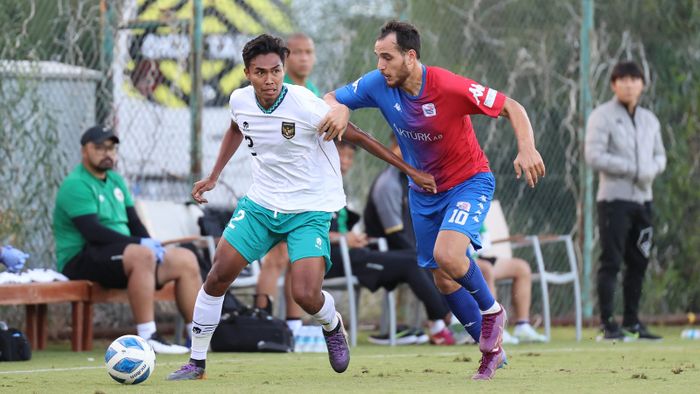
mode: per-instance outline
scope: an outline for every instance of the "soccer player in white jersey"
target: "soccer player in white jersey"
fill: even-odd
[[[214,188],[222,170],[243,141],[253,158],[253,182],[246,196],[241,199],[218,245],[211,270],[198,294],[194,310],[190,361],[168,376],[168,380],[184,380],[201,379],[205,376],[205,360],[211,338],[220,318],[224,294],[243,268],[251,262],[258,259],[280,241],[287,240],[291,265],[293,299],[322,326],[332,368],[339,373],[346,371],[350,359],[349,350],[341,316],[336,310],[332,296],[321,289],[324,274],[330,267],[329,227],[332,213],[346,205],[337,150],[332,141],[326,141],[316,129],[329,109],[328,105],[304,87],[284,84],[284,62],[288,50],[279,38],[264,34],[248,42],[243,49],[245,75],[252,85],[233,91],[230,101],[232,121],[222,141],[218,156],[211,174],[194,185],[192,196],[197,202],[206,203],[203,193]],[[402,170],[419,186],[429,192],[436,192],[434,177],[408,165],[377,141],[350,124],[344,138]]]

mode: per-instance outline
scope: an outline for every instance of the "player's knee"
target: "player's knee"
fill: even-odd
[[[462,276],[465,269],[466,258],[464,253],[458,253],[448,248],[443,248],[437,249],[434,250],[434,257],[439,267],[449,274],[452,277]]]
[[[140,272],[143,271],[155,271],[156,261],[155,255],[151,249],[142,245],[131,244],[124,250],[123,261],[125,266],[128,270],[132,270]]]
[[[519,276],[530,279],[532,275],[532,272],[529,264],[525,260],[521,259],[515,259],[514,263],[517,264],[517,269]]]
[[[313,286],[292,286],[292,296],[295,302],[303,308],[308,305],[311,304],[313,299],[320,293],[320,289],[318,289]]]
[[[165,263],[172,264],[180,274],[199,274],[199,266],[196,255],[192,251],[185,248],[171,248],[166,251],[165,259]]]
[[[208,274],[206,278],[206,285],[217,288],[224,287],[228,287],[233,281],[235,279],[233,273],[227,271],[221,268],[220,264],[214,264]]]

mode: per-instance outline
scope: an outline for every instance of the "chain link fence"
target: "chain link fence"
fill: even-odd
[[[54,267],[55,256],[51,227],[53,205],[57,188],[67,172],[80,161],[78,135],[90,125],[101,121],[116,128],[121,139],[119,169],[138,198],[186,201],[189,197],[191,170],[190,94],[192,73],[190,68],[192,1],[138,0],[119,1],[79,0],[0,0],[0,121],[0,240],[31,252],[30,267]],[[202,169],[205,173],[212,167],[221,137],[229,122],[227,104],[229,92],[245,83],[240,52],[245,41],[265,31],[282,36],[301,29],[316,41],[317,64],[311,79],[325,92],[358,78],[376,66],[373,45],[380,26],[391,17],[412,21],[422,33],[424,64],[441,66],[501,91],[525,105],[534,127],[538,146],[547,166],[547,175],[533,191],[515,179],[512,164],[517,147],[508,121],[475,117],[475,129],[497,179],[496,198],[501,201],[512,233],[565,233],[579,238],[583,212],[580,173],[582,147],[578,143],[583,122],[579,113],[581,1],[509,0],[359,1],[263,0],[203,0]],[[620,59],[636,59],[650,78],[642,103],[660,117],[670,165],[657,184],[657,244],[644,300],[646,312],[667,313],[700,309],[700,292],[689,284],[700,279],[693,263],[700,260],[700,237],[694,225],[700,221],[700,143],[698,135],[698,62],[700,58],[700,18],[697,2],[665,0],[654,2],[625,1],[596,3],[595,31],[591,38],[591,90],[596,105],[611,98],[608,83],[612,66]],[[210,199],[215,206],[231,207],[251,183],[248,156],[237,153]],[[385,164],[361,152],[346,183],[351,208],[362,211],[370,183]],[[377,110],[356,110],[352,120],[384,142],[391,132]],[[570,288],[552,289],[553,314],[562,318],[572,315]],[[544,256],[557,269],[566,264],[564,249],[550,248]],[[540,304],[534,291],[535,314]]]

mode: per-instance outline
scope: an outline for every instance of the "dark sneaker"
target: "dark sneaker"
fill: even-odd
[[[601,328],[601,332],[599,336],[598,335],[598,340],[625,340],[625,335],[615,321],[611,321],[606,323],[602,324]]]
[[[653,333],[649,332],[647,328],[641,323],[636,324],[631,326],[625,326],[622,331],[623,331],[628,335],[632,335],[639,339],[657,341],[662,339],[662,337]]]
[[[504,327],[506,319],[506,314],[505,310],[502,306],[499,312],[491,314],[484,314],[482,317],[482,329],[479,342],[479,346],[482,353],[491,353],[499,351],[501,347]]]
[[[483,353],[477,373],[471,378],[474,380],[490,380],[494,376],[497,369],[502,368],[507,364],[507,357],[504,349],[501,348],[496,351],[488,353]]]
[[[417,336],[415,330],[406,326],[398,326],[396,334],[396,345],[402,345],[415,344],[417,341]],[[369,342],[374,344],[381,345],[390,345],[390,341],[389,334],[385,334],[383,335],[372,335],[368,337]]]
[[[330,363],[334,371],[340,373],[344,372],[348,367],[350,360],[350,354],[347,339],[347,334],[344,327],[341,315],[336,311],[339,321],[337,326],[330,332],[323,331],[324,336],[327,346]]]
[[[178,370],[169,374],[166,379],[171,381],[182,380],[195,380],[206,379],[205,369],[199,367],[189,362],[185,364]]]

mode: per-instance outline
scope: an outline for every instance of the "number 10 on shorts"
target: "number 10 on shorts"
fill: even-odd
[[[447,223],[455,223],[459,225],[464,225],[466,222],[468,218],[469,214],[466,212],[462,210],[458,209],[454,209],[450,218]]]

